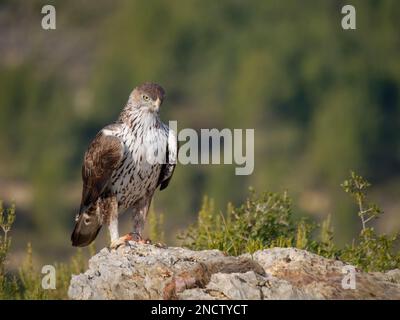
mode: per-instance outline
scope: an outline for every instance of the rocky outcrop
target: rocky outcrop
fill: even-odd
[[[400,270],[396,269],[386,273],[365,273],[340,261],[327,259],[303,250],[292,248],[275,248],[235,257],[227,256],[217,250],[193,251],[179,247],[161,248],[151,245],[130,242],[128,246],[122,247],[116,250],[103,249],[89,261],[89,268],[85,273],[72,276],[68,294],[71,299],[242,299],[400,299]]]

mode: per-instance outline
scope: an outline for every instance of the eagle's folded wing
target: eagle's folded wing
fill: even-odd
[[[102,194],[110,182],[113,171],[118,168],[122,160],[124,152],[124,146],[119,138],[111,135],[106,135],[101,131],[100,131],[90,145],[85,154],[82,170],[83,188],[81,206],[80,212],[84,211],[84,208],[96,201]]]

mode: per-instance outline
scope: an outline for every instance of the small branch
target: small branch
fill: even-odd
[[[360,196],[358,196],[357,199],[358,204],[359,208],[359,212],[362,224],[362,226],[363,232],[366,228],[366,223],[364,219],[364,213],[365,211],[363,207],[362,200]]]
[[[365,214],[372,211],[373,209],[374,208],[370,208],[361,212],[363,213],[361,214]]]
[[[369,218],[364,221],[366,223],[370,221],[371,220],[377,216],[374,215],[372,216],[369,217]]]

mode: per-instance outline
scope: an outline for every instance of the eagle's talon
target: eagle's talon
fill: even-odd
[[[133,236],[131,235],[134,235],[130,233],[128,234],[123,236],[116,240],[112,241],[110,245],[110,249],[117,249],[121,246],[123,246],[127,245],[129,241],[134,241]]]
[[[133,232],[130,233],[118,239],[118,240],[114,242],[119,246],[123,244],[127,244],[131,241],[136,243],[145,244],[150,244],[152,243],[150,239],[143,239],[141,235],[137,233]]]

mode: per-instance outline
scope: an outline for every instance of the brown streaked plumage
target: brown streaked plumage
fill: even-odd
[[[151,200],[157,187],[162,190],[167,187],[172,176],[176,163],[177,144],[174,132],[161,122],[158,114],[159,108],[165,96],[165,91],[161,86],[151,83],[146,83],[133,90],[118,120],[113,124],[105,127],[98,133],[85,154],[82,169],[83,190],[80,209],[71,238],[73,246],[85,246],[91,243],[96,237],[102,225],[107,224],[110,231],[112,246],[120,243],[118,232],[118,214],[125,210],[131,210],[133,214],[133,232],[140,240]],[[157,154],[165,157],[163,162],[157,162],[149,161]]]

